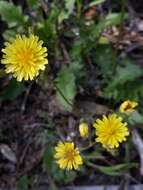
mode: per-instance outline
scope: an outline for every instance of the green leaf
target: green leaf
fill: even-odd
[[[27,3],[29,7],[33,9],[37,9],[39,6],[39,2],[36,0],[27,0]]]
[[[104,97],[116,99],[116,101],[118,101],[126,99],[133,99],[137,101],[138,101],[139,97],[142,96],[143,86],[142,82],[140,80],[141,75],[142,77],[143,72],[141,68],[137,65],[133,64],[130,60],[125,59],[120,62],[119,63],[119,59],[117,63],[116,62],[117,67],[115,72],[110,76],[110,79],[107,80],[107,86],[104,89]],[[131,90],[132,88],[132,92],[131,94]],[[109,83],[108,81],[109,80]]]
[[[5,30],[3,34],[4,39],[8,40],[8,42],[10,38],[11,39],[15,38],[16,34],[19,34],[17,33],[22,34],[24,30],[24,27],[22,25],[18,25],[18,26],[10,28]]]
[[[143,115],[142,115],[137,111],[135,111],[129,116],[128,121],[131,125],[140,124],[142,124],[143,122]]]
[[[128,63],[124,66],[119,66],[117,69],[116,77],[115,78],[112,85],[122,84],[126,82],[127,81],[132,81],[137,78],[141,76],[142,76],[143,72],[140,68],[140,67],[134,64]]]
[[[58,19],[60,24],[64,19],[68,19],[71,14],[72,13],[74,8],[75,0],[65,0],[65,10],[62,10],[60,14],[59,13],[59,18]]]
[[[83,157],[85,157],[86,160],[91,160],[89,159],[93,160],[100,159],[100,160],[104,160],[105,158],[99,150],[95,150],[97,151],[94,151],[89,154],[84,154]]]
[[[68,13],[69,16],[73,11],[75,2],[75,0],[65,0],[65,6]]]
[[[113,166],[97,166],[97,169],[105,174],[113,176],[121,176],[125,173],[129,171],[128,170],[134,167],[136,167],[139,165],[136,163],[126,163],[124,164],[120,164]]]
[[[55,49],[58,47],[55,47],[57,43],[58,40],[56,24],[58,19],[59,11],[56,6],[53,5],[52,8],[49,13],[48,18],[43,20],[42,22],[38,23],[35,27],[35,32],[39,37],[40,39],[44,41],[45,45],[49,48],[50,48],[50,52],[52,55],[52,49],[54,52],[54,56],[55,54]]]
[[[25,88],[24,84],[22,83],[17,82],[15,79],[14,79],[10,81],[8,85],[5,89],[2,96],[2,99],[7,100],[12,100],[16,98],[24,92]]]
[[[93,26],[91,26],[90,36],[93,40],[94,41],[97,37],[97,40],[100,36],[103,30],[109,27],[113,26],[117,26],[121,24],[122,20],[122,14],[120,13],[111,13],[109,14],[105,17],[101,17],[98,24],[95,24],[94,22]],[[127,16],[125,16],[124,18],[125,20]]]
[[[92,55],[93,57],[93,63],[97,65],[98,65],[99,68],[102,75],[105,80],[109,79],[110,78],[111,78],[113,71],[115,63],[116,65],[117,59],[114,51],[110,46],[104,45],[100,45],[97,49],[94,55]]]
[[[101,36],[99,40],[99,44],[106,45],[110,44],[109,43],[109,39],[107,37]]]
[[[70,66],[71,69],[76,78],[77,79],[81,79],[85,74],[83,68],[84,65],[79,61],[80,62],[75,61],[74,63],[74,60]]]
[[[0,15],[3,21],[7,22],[7,23],[9,27],[13,27],[17,25],[21,25],[21,24],[23,25],[27,19],[27,18],[25,15],[24,17],[21,9],[21,7],[16,6],[12,3],[5,1],[0,1]]]
[[[87,162],[88,165],[94,168],[99,170],[101,172],[107,175],[114,176],[121,176],[127,172],[129,171],[129,169],[136,167],[138,167],[138,163],[128,163],[120,164],[112,166],[102,166],[96,165],[90,162]]]
[[[114,26],[119,25],[120,25],[122,21],[122,13],[111,13],[107,15],[104,22],[105,22],[105,25],[106,27],[116,25]],[[127,17],[127,14],[125,14],[124,19],[128,18]]]
[[[23,190],[29,189],[28,188],[28,181],[29,181],[27,176],[22,176],[18,181],[18,189]]]
[[[57,97],[59,101],[66,111],[71,111],[72,109],[72,107],[75,95],[76,95],[76,86],[75,79],[76,79],[74,74],[71,68],[67,66],[63,66],[58,74],[58,77],[56,79],[57,95]]]
[[[53,175],[55,180],[58,182],[62,182],[61,181],[65,183],[66,184],[73,182],[76,177],[76,173],[73,171],[65,171],[60,169],[56,169],[58,170],[54,171]]]
[[[51,146],[47,146],[45,149],[45,151],[43,157],[43,164],[44,170],[45,168],[48,172],[52,171],[53,163],[53,148]]]
[[[12,29],[8,29],[4,31],[3,35],[4,39],[8,40],[15,37],[17,33],[15,29],[14,31],[13,27]]]
[[[88,7],[92,7],[93,6],[98,5],[105,2],[107,0],[96,0],[92,1],[91,3],[89,3]]]
[[[120,84],[123,84],[130,81],[133,81],[139,77],[142,76],[143,72],[140,68],[140,67],[136,65],[131,63],[127,60],[125,61],[124,59],[125,64],[124,62],[124,65],[120,65],[117,67],[115,76],[113,76],[112,81],[110,83],[110,87],[112,87],[112,88]]]
[[[77,47],[78,54],[82,52],[83,54],[83,51],[86,56],[91,50],[95,48],[97,49],[97,44],[101,43],[101,40],[100,42],[102,32],[107,28],[113,26],[117,26],[121,24],[122,22],[122,14],[118,13],[111,13],[106,16],[101,16],[98,23],[92,22],[94,23],[87,26],[85,24],[84,27],[81,31],[80,29],[80,40],[79,38],[77,42],[75,42]],[[125,16],[124,19],[126,18]],[[86,35],[89,34],[91,35]]]

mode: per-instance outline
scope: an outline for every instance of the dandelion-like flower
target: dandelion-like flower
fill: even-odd
[[[135,111],[136,106],[137,108],[138,103],[134,101],[126,100],[128,101],[124,101],[120,106],[119,111],[125,113],[129,114]]]
[[[55,154],[55,159],[57,159],[57,163],[61,169],[66,169],[67,167],[67,170],[78,169],[79,166],[82,165],[83,162],[81,157],[77,148],[74,147],[74,143],[72,142],[63,142],[65,143],[60,142],[55,148],[56,153]]]
[[[17,81],[28,80],[32,80],[37,76],[38,76],[40,70],[44,70],[45,69],[45,65],[48,64],[47,55],[47,48],[42,46],[43,42],[42,40],[38,40],[40,39],[36,36],[32,34],[28,37],[24,36],[26,35],[19,36],[21,35],[17,35],[15,39],[10,42],[6,42],[5,45],[6,47],[1,51],[4,53],[2,61],[2,64],[5,64],[6,69],[6,73],[12,73],[15,78],[17,78]]]
[[[81,124],[80,122],[79,128],[80,136],[84,138],[87,138],[89,135],[88,124],[86,122],[82,122]]]
[[[96,131],[96,137],[97,135],[96,141],[101,143],[103,146],[103,147],[108,149],[117,148],[119,147],[119,143],[123,142],[121,141],[126,141],[126,136],[130,135],[127,127],[127,123],[123,123],[122,120],[122,118],[117,116],[116,114],[110,114],[108,117],[104,116],[103,116],[102,120],[98,119],[96,121],[93,126],[95,127]]]

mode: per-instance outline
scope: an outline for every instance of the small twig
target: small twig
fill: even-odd
[[[127,174],[130,179],[135,183],[139,185],[140,185],[140,181],[139,181],[129,174]]]
[[[18,166],[21,166],[20,165],[23,161],[27,153],[29,147],[31,143],[30,139],[29,141],[26,145],[23,151],[19,161]],[[19,167],[18,167],[18,168],[19,168]]]
[[[130,179],[128,174],[127,172],[124,176],[124,177],[120,184],[118,189],[116,190],[128,190],[129,189]]]
[[[132,139],[135,146],[139,154],[140,158],[140,174],[143,175],[143,141],[140,136],[137,130],[135,129],[133,129],[132,132]]]
[[[48,127],[48,123],[32,123],[34,124],[30,124],[24,125],[24,128],[29,128],[42,127],[47,129]]]

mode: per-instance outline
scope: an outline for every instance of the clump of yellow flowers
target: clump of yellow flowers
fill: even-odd
[[[102,119],[97,119],[93,125],[95,127],[96,141],[96,142],[101,143],[103,147],[107,149],[107,150],[110,149],[118,148],[120,143],[121,143],[127,139],[127,136],[129,136],[129,131],[127,127],[127,123],[122,121],[122,118],[113,113],[106,116],[104,114]],[[55,158],[57,161],[57,163],[61,169],[68,169],[66,170],[78,169],[80,165],[84,164],[83,163],[82,158],[78,149],[79,148],[75,148],[75,146],[73,142],[60,142],[55,148]],[[86,123],[81,123],[80,126],[79,131],[80,129],[80,135],[83,137],[87,136],[88,132],[88,124]]]
[[[46,64],[48,64],[47,54],[47,48],[43,46],[43,41],[36,36],[31,33],[28,37],[24,35],[17,35],[15,39],[9,42],[5,42],[5,48],[2,49],[3,57],[1,62],[5,65],[5,69],[6,73],[11,73],[18,81],[27,80],[32,80],[39,75],[39,71],[45,69]],[[118,148],[121,143],[126,140],[129,135],[129,131],[126,122],[121,121],[123,119],[114,113],[107,116],[103,115],[102,119],[97,119],[93,125],[95,129],[96,141],[97,143],[101,143],[103,147],[107,149],[111,149]],[[75,146],[74,142],[59,142],[55,149],[55,153],[54,157],[55,157],[57,163],[61,169],[66,169],[68,170],[77,169],[83,164],[83,160],[80,153],[78,148]],[[128,114],[134,111],[138,104],[137,102],[126,100],[120,106],[119,111]],[[81,137],[86,138],[89,136],[89,130],[88,123],[82,121],[79,125],[79,132]]]
[[[79,166],[83,164],[83,162],[81,156],[80,156],[78,148],[75,148],[75,146],[73,142],[63,142],[65,143],[60,142],[55,148],[56,153],[55,154],[55,159],[56,159],[58,164],[61,169],[65,169],[66,168],[67,170],[78,169]]]
[[[42,40],[38,40],[40,39],[36,36],[32,34],[28,37],[27,37],[24,35],[17,35],[15,39],[10,42],[6,42],[5,44],[5,48],[1,50],[4,53],[2,61],[2,64],[5,64],[6,72],[7,73],[12,73],[13,75],[17,80],[17,81],[28,80],[32,80],[37,76],[38,76],[40,70],[44,70],[45,69],[45,65],[48,64],[47,55],[47,48],[42,46],[43,42]]]
[[[135,111],[136,106],[137,108],[138,103],[134,101],[127,100],[123,102],[120,106],[119,110],[120,112],[129,114]]]
[[[96,142],[102,144],[102,146],[108,150],[114,149],[119,147],[120,143],[127,140],[127,136],[129,136],[129,131],[127,125],[127,123],[122,121],[122,118],[117,115],[114,112],[113,114],[109,114],[108,116],[103,115],[103,119],[97,119],[93,125],[94,129],[95,127]],[[79,151],[77,147],[76,149],[75,146],[73,142],[60,142],[55,148],[55,158],[57,163],[61,169],[68,169],[66,170],[78,169],[83,163],[83,161]],[[83,137],[87,137],[89,134],[88,128],[88,124],[84,122],[79,125],[80,136]]]

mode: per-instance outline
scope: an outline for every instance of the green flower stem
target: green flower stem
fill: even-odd
[[[121,0],[121,24],[119,30],[119,36],[118,41],[120,42],[122,38],[124,29],[124,24],[125,12],[126,4],[126,0]]]
[[[121,24],[123,24],[125,15],[125,10],[126,4],[126,0],[121,0]]]
[[[92,147],[97,143],[95,142],[90,142],[90,144],[86,147],[80,149],[80,152],[84,151]]]
[[[119,27],[119,33],[118,40],[117,44],[119,44],[122,39],[123,34],[124,30],[124,24],[125,12],[126,4],[126,0],[121,0],[121,23]],[[116,62],[114,62],[113,67],[113,73],[117,72],[116,71],[116,69],[118,65]],[[118,56],[118,51],[116,48],[115,52],[115,56]]]
[[[77,18],[80,19],[81,15],[81,9],[82,5],[81,0],[77,0],[76,4],[77,2]]]

